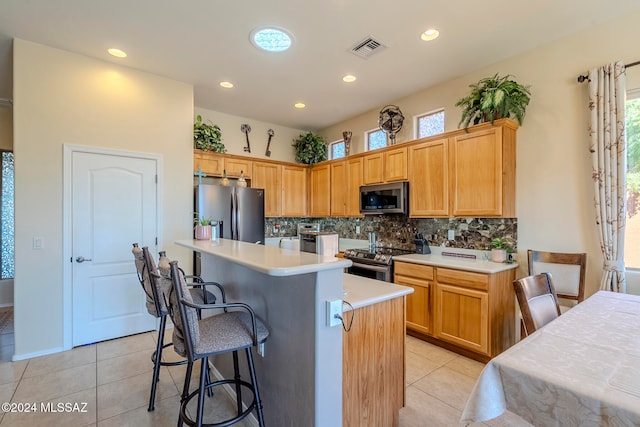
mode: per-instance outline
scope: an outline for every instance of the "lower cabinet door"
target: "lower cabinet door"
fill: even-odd
[[[435,337],[489,356],[488,315],[488,293],[481,291],[436,283],[436,303],[434,333]]]

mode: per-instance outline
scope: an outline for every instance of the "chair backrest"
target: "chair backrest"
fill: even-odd
[[[550,273],[543,273],[529,276],[514,281],[513,285],[522,315],[525,333],[529,335],[551,321],[560,316],[560,311],[552,277]]]
[[[178,268],[177,261],[173,261],[168,264],[163,262],[159,266],[159,275],[162,288],[171,287],[166,292],[170,315],[174,324],[173,341],[175,352],[194,361],[195,357],[195,350],[199,342],[200,334],[199,335],[198,314],[196,309],[185,305],[180,302],[183,298],[186,301],[193,303],[192,294],[188,291],[186,282],[183,272]]]
[[[162,292],[157,289],[157,284],[153,277],[149,272],[155,272],[156,268],[154,260],[149,254],[148,247],[140,249],[137,243],[134,243],[132,251],[134,258],[138,277],[146,297],[146,306],[149,313],[155,317],[159,317],[168,313]]]
[[[584,301],[586,262],[586,253],[557,253],[532,250],[528,250],[528,255],[529,275],[533,275],[545,272],[548,272],[552,274],[556,292],[558,298],[573,300],[578,303]]]

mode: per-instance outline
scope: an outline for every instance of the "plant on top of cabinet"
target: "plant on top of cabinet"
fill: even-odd
[[[219,153],[224,153],[227,151],[225,145],[221,141],[222,137],[220,128],[209,121],[210,124],[203,123],[201,115],[197,115],[194,125],[194,147],[203,151],[211,151]]]
[[[523,86],[511,79],[511,75],[500,77],[496,73],[494,76],[481,79],[478,83],[469,85],[471,92],[465,97],[457,101],[455,105],[463,109],[458,128],[463,124],[466,131],[470,123],[477,124],[490,121],[492,125],[495,120],[502,118],[515,118],[521,126],[525,115],[525,111],[530,99],[531,94],[528,86]]]
[[[322,136],[314,135],[311,131],[306,134],[301,134],[296,138],[294,138],[292,146],[295,148],[295,159],[297,162],[311,165],[322,161],[327,160],[328,148]]]

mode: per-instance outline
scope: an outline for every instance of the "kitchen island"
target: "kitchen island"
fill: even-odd
[[[270,334],[264,349],[264,357],[256,357],[256,366],[266,425],[343,426],[343,411],[361,416],[361,411],[372,405],[387,408],[397,421],[398,401],[402,407],[404,384],[404,295],[413,291],[409,288],[388,283],[376,289],[377,282],[344,274],[343,270],[352,263],[348,260],[224,239],[210,241],[184,240],[175,243],[201,253],[201,272],[205,280],[214,280],[224,284],[228,301],[242,301],[249,304],[268,326]],[[363,405],[352,402],[363,394],[355,390],[362,372],[347,371],[343,377],[343,364],[360,369],[356,363],[346,363],[350,357],[362,357],[362,353],[375,359],[384,355],[384,363],[396,368],[388,378],[401,386],[391,387],[396,395],[400,392],[401,398],[388,403],[377,401]],[[378,348],[362,348],[367,342],[356,343],[352,354],[343,354],[352,338],[340,325],[332,327],[327,326],[326,301],[345,299],[353,305],[355,317],[353,323],[353,338],[369,335],[370,325],[365,324],[364,308],[385,307],[379,321],[387,326],[388,339],[379,340],[390,349],[380,354]],[[216,370],[226,377],[230,375],[231,359],[224,354],[213,361]],[[391,425],[376,422],[377,413],[367,417],[370,425]],[[352,314],[346,313],[342,316],[349,322]],[[399,353],[398,342],[402,343]]]

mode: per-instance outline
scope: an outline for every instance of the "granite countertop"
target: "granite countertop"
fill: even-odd
[[[345,273],[343,276],[343,291],[344,289],[343,301],[349,302],[354,309],[356,309],[375,304],[388,300],[404,296],[414,292],[413,288],[405,286]],[[352,308],[345,304],[342,311],[348,311]]]
[[[351,261],[331,256],[321,256],[314,254],[270,246],[259,245],[240,241],[225,239],[215,240],[178,240],[175,244],[203,253],[219,257],[270,276],[290,276],[336,269],[341,269],[351,266]]]

